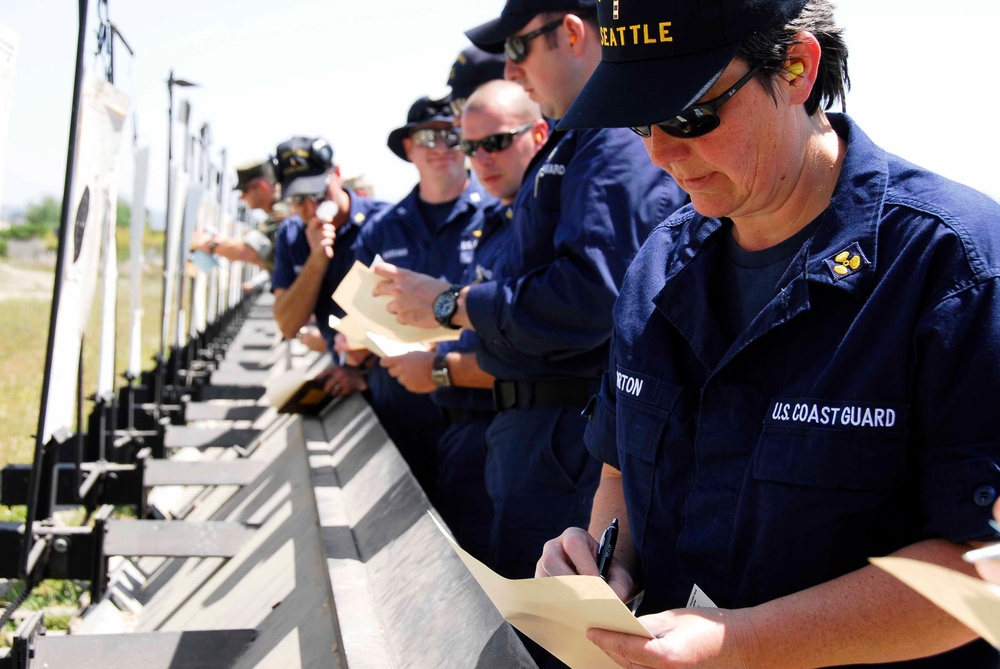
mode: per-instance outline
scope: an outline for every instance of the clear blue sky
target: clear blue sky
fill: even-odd
[[[192,128],[211,123],[216,149],[227,147],[231,165],[267,155],[277,143],[293,135],[325,135],[332,143],[345,176],[365,172],[382,198],[399,199],[417,179],[415,169],[395,157],[385,146],[386,134],[404,121],[407,107],[418,95],[443,89],[451,63],[467,42],[462,31],[499,15],[501,0],[445,0],[421,4],[399,0],[327,0],[301,1],[243,0],[233,3],[187,0],[109,0],[110,17],[137,53],[133,60],[121,46],[117,50],[117,83],[133,97],[140,142],[151,146],[151,179],[146,206],[162,211],[165,186],[167,73],[202,84],[198,89],[175,89],[175,101],[187,96],[192,106]],[[865,131],[888,150],[1000,198],[1000,131],[994,118],[1000,98],[995,88],[995,28],[1000,22],[1000,0],[842,0],[837,14],[848,35],[852,84],[847,107]],[[62,196],[77,26],[74,0],[2,0],[0,21],[19,36],[2,198],[4,206],[21,206],[47,195]],[[96,46],[96,0],[91,0],[89,55]],[[123,176],[121,191],[129,199],[131,176]]]

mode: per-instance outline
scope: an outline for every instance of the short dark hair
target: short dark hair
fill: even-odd
[[[544,23],[559,20],[569,14],[572,14],[588,24],[595,29],[599,31],[598,15],[596,9],[588,8],[580,8],[570,12],[549,11],[540,13]],[[556,31],[545,33],[544,37],[549,48],[556,48],[558,45],[558,36]]]
[[[801,32],[808,32],[815,36],[821,47],[821,57],[817,79],[804,107],[811,117],[822,107],[826,111],[839,101],[842,108],[846,109],[845,98],[850,86],[847,64],[848,52],[842,29],[834,21],[834,4],[832,0],[809,0],[798,16],[782,27],[765,30],[755,34],[743,41],[736,56],[752,67],[760,67],[760,73],[756,76],[773,98],[775,78],[784,75],[787,50],[789,46],[799,43],[795,36]]]

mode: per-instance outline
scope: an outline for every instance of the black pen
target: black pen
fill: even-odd
[[[600,577],[607,582],[611,564],[617,540],[618,532],[618,519],[614,518],[608,527],[603,533],[597,554],[597,560]]]

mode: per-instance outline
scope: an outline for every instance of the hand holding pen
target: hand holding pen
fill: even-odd
[[[567,528],[561,535],[546,542],[536,567],[535,576],[539,578],[577,574],[600,575],[623,601],[629,601],[636,593],[633,578],[627,560],[629,544],[627,531],[614,519],[598,540],[586,529],[578,527]],[[619,538],[626,542],[618,556],[615,556],[617,542]]]
[[[613,558],[618,536],[618,519],[614,518],[607,529],[603,532],[596,556],[600,577],[607,583],[610,569]]]

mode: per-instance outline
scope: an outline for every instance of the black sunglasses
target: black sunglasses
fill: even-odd
[[[505,55],[512,63],[519,64],[523,62],[528,56],[528,43],[535,38],[541,35],[552,31],[559,27],[563,23],[563,19],[561,18],[544,25],[538,29],[522,35],[516,35],[509,37],[505,40],[504,47]]]
[[[517,128],[501,133],[493,134],[479,140],[461,140],[460,147],[463,153],[470,157],[474,157],[480,147],[486,152],[490,154],[505,150],[512,144],[514,137],[529,130],[534,126],[535,122],[531,122]]]
[[[423,128],[413,131],[410,136],[413,142],[417,145],[432,149],[437,147],[439,143],[449,150],[453,150],[459,147],[459,135],[451,128]]]
[[[685,139],[697,138],[705,135],[717,128],[720,124],[718,113],[719,108],[735,95],[742,87],[750,81],[760,68],[755,66],[733,86],[719,96],[711,100],[693,105],[679,112],[670,119],[654,124],[665,133],[673,137]],[[652,133],[652,125],[630,127],[632,131],[645,138],[649,138]]]

